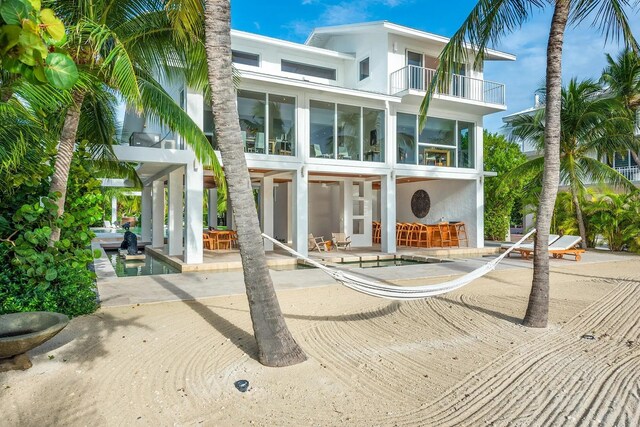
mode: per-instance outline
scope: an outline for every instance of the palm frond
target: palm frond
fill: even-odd
[[[476,69],[482,68],[487,49],[491,45],[497,45],[502,37],[513,32],[518,29],[529,20],[534,10],[543,8],[548,5],[547,0],[479,0],[459,29],[451,38],[442,51],[439,57],[439,64],[420,107],[420,129],[424,126],[428,109],[433,95],[437,89],[445,87],[448,83],[450,75],[457,64],[468,64],[470,52],[476,55],[472,66]]]

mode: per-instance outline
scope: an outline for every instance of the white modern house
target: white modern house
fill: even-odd
[[[434,97],[425,129],[419,130],[417,113],[447,38],[384,21],[315,29],[303,44],[232,30],[233,63],[241,75],[237,103],[246,157],[254,188],[259,190],[259,215],[263,231],[306,255],[309,235],[330,236],[332,232],[343,232],[352,237],[353,247],[372,247],[372,221],[381,222],[381,253],[396,252],[396,222],[465,221],[471,247],[483,247],[483,116],[505,110],[505,85],[485,80],[482,72],[473,70],[470,64],[459,64],[448,88]],[[142,195],[142,239],[157,247],[163,245],[164,209],[168,204],[168,254],[183,257],[186,264],[202,263],[203,191],[216,192],[209,171],[205,170],[179,136],[145,122],[144,117],[126,114],[123,136],[131,142],[114,148],[121,161],[138,162],[138,173],[144,184]],[[165,87],[210,137],[215,148],[214,125],[210,106],[206,105],[201,94],[178,82]],[[417,190],[425,190],[430,198],[430,209],[424,218],[415,217],[410,201]],[[514,61],[515,56],[497,51],[488,51],[487,60]],[[209,218],[216,219],[214,201]]]

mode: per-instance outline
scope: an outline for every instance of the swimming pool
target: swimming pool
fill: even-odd
[[[113,266],[118,277],[126,277],[151,275],[175,274],[180,271],[167,263],[147,254],[144,260],[126,260],[118,255],[118,250],[109,250],[105,251],[109,260]]]

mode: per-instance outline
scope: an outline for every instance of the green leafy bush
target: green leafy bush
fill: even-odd
[[[526,158],[521,152],[517,144],[510,142],[503,136],[484,131],[484,148],[485,170],[498,173],[497,177],[489,177],[485,179],[485,238],[493,240],[503,240],[509,229],[512,210],[516,201],[521,195],[521,183],[512,183],[504,186],[502,181],[505,174],[517,166],[525,162]]]
[[[66,213],[60,218],[56,218],[56,208],[53,197],[42,197],[26,194],[19,187],[14,193],[14,198],[24,203],[13,212],[9,207],[10,203],[0,207],[0,217],[4,230],[11,229],[11,238],[0,242],[0,314],[23,311],[55,311],[75,316],[92,312],[97,308],[95,285],[95,274],[88,268],[96,255],[90,250],[90,242],[94,236],[88,227],[102,216],[102,196],[99,190],[100,183],[91,177],[78,163],[73,162],[66,203]],[[60,241],[53,247],[48,246],[49,236],[54,225],[60,226],[62,230]]]

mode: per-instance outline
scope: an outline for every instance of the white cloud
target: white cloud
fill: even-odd
[[[315,27],[347,24],[367,21],[372,19],[371,7],[382,5],[393,8],[414,0],[367,0],[341,1],[333,3],[320,0],[302,0],[302,5],[320,5],[322,12],[318,15],[316,19],[308,20],[297,20],[290,22],[283,27],[291,33],[294,38],[301,39],[306,38]]]

